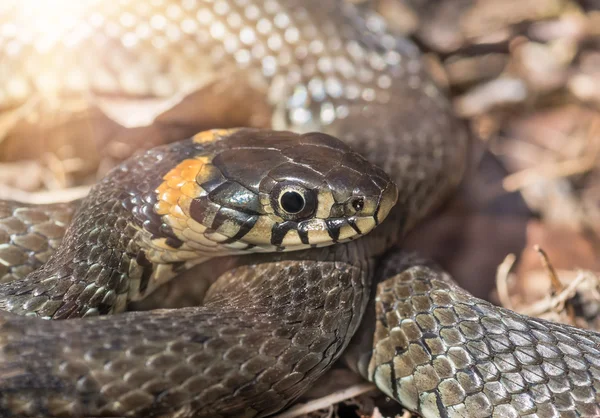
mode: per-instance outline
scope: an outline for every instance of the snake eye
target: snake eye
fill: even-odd
[[[292,220],[296,221],[308,218],[313,215],[316,209],[317,201],[314,191],[305,188],[297,184],[287,183],[281,183],[274,188],[271,193],[271,203],[274,208],[276,213],[281,217],[287,220]]]
[[[299,193],[295,191],[287,191],[281,195],[280,200],[280,204],[283,210],[291,214],[295,214],[301,211],[305,207],[305,202],[303,196]]]

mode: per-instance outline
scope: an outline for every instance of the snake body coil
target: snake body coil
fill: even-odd
[[[464,129],[452,116],[446,99],[427,77],[415,46],[387,31],[379,16],[343,1],[232,0],[165,2],[129,1],[110,3],[87,1],[71,10],[76,18],[62,21],[62,13],[44,16],[61,28],[56,37],[45,37],[41,29],[16,1],[0,5],[0,44],[0,73],[8,82],[0,88],[0,102],[3,109],[23,109],[34,96],[67,102],[74,96],[97,102],[111,98],[163,98],[192,95],[210,117],[216,86],[221,86],[219,97],[231,94],[238,125],[261,125],[249,116],[256,97],[266,98],[274,130],[244,128],[206,131],[192,137],[202,123],[173,126],[180,141],[140,153],[111,171],[76,208],[70,205],[36,207],[0,201],[0,391],[0,416],[117,416],[164,417],[265,416],[283,409],[300,395],[344,353],[350,365],[392,398],[426,417],[600,416],[600,336],[596,333],[524,317],[472,297],[434,266],[389,250],[456,187],[464,173],[467,140]],[[202,306],[123,313],[134,303],[153,298],[175,275],[198,264],[211,274],[195,279],[208,287]],[[173,109],[157,116],[157,122],[173,116]],[[69,217],[77,210],[61,242]]]

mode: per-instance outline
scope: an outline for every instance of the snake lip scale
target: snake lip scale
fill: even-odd
[[[339,359],[407,409],[426,417],[600,417],[600,333],[523,316],[471,296],[433,262],[401,251],[403,237],[453,193],[465,173],[468,138],[464,124],[454,117],[449,102],[424,69],[417,46],[390,31],[368,4],[356,5],[344,0],[122,0],[117,2],[48,0],[32,8],[28,0],[3,0],[0,11],[0,108],[10,116],[34,111],[44,123],[60,111],[89,127],[95,122],[72,109],[98,108],[131,139],[157,128],[135,125],[139,118],[106,105],[114,99],[150,112],[166,143],[140,151],[105,175],[82,201],[44,206],[0,200],[0,417],[264,417],[287,408]],[[156,101],[172,107],[157,112]]]

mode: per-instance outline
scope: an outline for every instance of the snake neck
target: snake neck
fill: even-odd
[[[3,286],[2,291],[5,301],[0,308],[16,313],[58,319],[113,313],[124,310],[128,301],[142,298],[185,267],[186,260],[177,256],[178,239],[156,213],[153,208],[157,200],[155,190],[162,180],[160,173],[166,173],[176,162],[185,158],[189,148],[185,143],[177,143],[148,151],[112,170],[90,193],[80,204],[60,246],[44,265],[24,278]],[[157,252],[167,252],[166,248],[171,249],[167,262],[154,257]],[[157,246],[157,241],[164,246]]]

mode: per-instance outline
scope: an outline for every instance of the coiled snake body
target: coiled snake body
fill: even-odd
[[[1,52],[0,68],[13,83],[3,91],[4,106],[16,106],[31,89],[59,98],[83,92],[93,98],[118,94],[139,97],[192,91],[200,78],[222,78],[266,98],[272,110],[271,130],[250,128],[213,130],[141,153],[112,170],[78,206],[64,239],[60,241],[71,204],[36,207],[8,201],[0,202],[0,307],[0,416],[264,416],[282,410],[307,389],[343,352],[347,363],[391,397],[424,416],[596,416],[600,414],[600,334],[517,315],[470,296],[435,266],[390,249],[459,184],[465,165],[466,137],[444,98],[423,71],[417,50],[408,42],[387,32],[379,17],[343,1],[217,0],[213,1],[81,3],[76,20],[62,27],[58,38],[46,40],[34,29]],[[198,263],[211,266],[210,286],[202,306],[123,313],[129,303],[155,295],[170,278]],[[1,5],[0,27],[11,28],[24,21],[18,2]],[[65,56],[61,63],[48,62],[49,51]],[[58,73],[69,62],[70,78]]]

